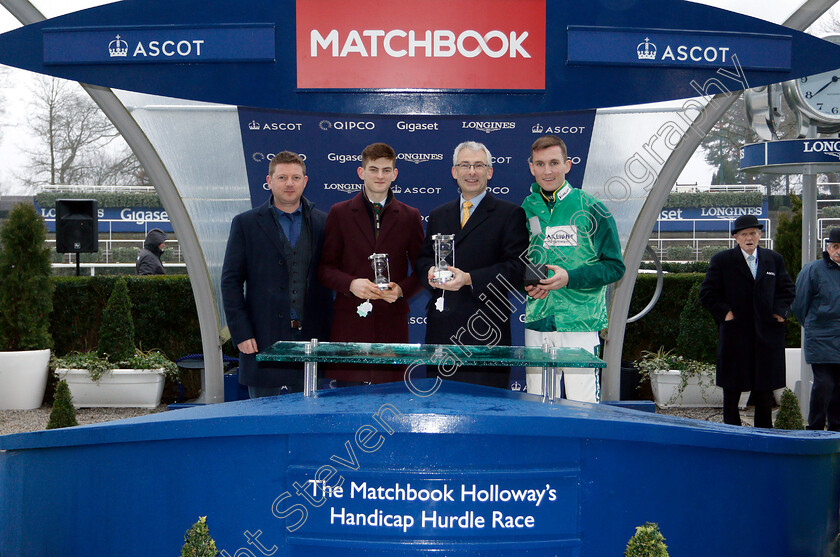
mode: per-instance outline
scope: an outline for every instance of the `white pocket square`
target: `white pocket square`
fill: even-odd
[[[776,276],[774,272],[768,272],[765,274],[772,276]]]

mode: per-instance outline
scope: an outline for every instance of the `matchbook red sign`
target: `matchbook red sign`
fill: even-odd
[[[545,89],[546,35],[546,0],[469,0],[453,3],[449,0],[414,0],[410,3],[379,0],[304,0],[297,3],[297,84],[299,88],[330,89],[401,89],[536,90]]]

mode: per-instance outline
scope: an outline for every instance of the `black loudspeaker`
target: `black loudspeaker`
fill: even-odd
[[[89,199],[58,199],[56,203],[56,251],[60,253],[92,253],[98,251],[98,205],[97,200]]]

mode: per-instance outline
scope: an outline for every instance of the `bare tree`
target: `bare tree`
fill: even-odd
[[[31,175],[23,180],[31,185],[44,184],[108,184],[113,185],[136,184],[142,181],[136,176],[139,164],[122,139],[119,133],[96,105],[77,84],[48,77],[40,77],[35,80],[30,107],[30,125],[38,143],[36,148],[26,153],[32,157],[29,167]]]

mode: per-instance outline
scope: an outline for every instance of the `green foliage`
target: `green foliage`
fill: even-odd
[[[662,293],[657,303],[645,317],[626,326],[622,360],[631,361],[638,360],[645,350],[654,350],[661,346],[668,350],[674,350],[679,333],[679,315],[693,285],[702,281],[704,276],[698,273],[665,274]],[[656,275],[651,273],[637,276],[629,313],[632,317],[645,307],[652,298],[656,284]]]
[[[636,366],[639,370],[642,379],[649,380],[651,374],[660,371],[675,370],[680,371],[680,381],[672,397],[665,403],[670,405],[681,398],[691,379],[696,378],[703,399],[708,400],[709,390],[714,388],[716,373],[715,365],[687,358],[682,355],[677,355],[661,346],[657,352],[647,351],[643,352],[642,358],[636,362]]]
[[[153,192],[103,192],[99,193],[81,192],[66,192],[62,193],[52,192],[42,192],[35,195],[35,201],[40,208],[54,208],[57,199],[97,199],[99,208],[116,207],[137,207],[162,208],[158,195]]]
[[[107,373],[117,366],[104,358],[100,358],[95,352],[74,352],[60,357],[54,355],[50,361],[50,368],[54,370],[65,369],[87,369],[92,381],[97,382]]]
[[[704,261],[708,261],[716,254],[726,248],[725,246],[712,246],[708,245],[704,246],[700,249],[700,258]]]
[[[98,355],[103,358],[107,358],[111,362],[117,362],[128,359],[133,355],[135,350],[134,333],[134,326],[131,313],[131,304],[125,279],[122,277],[118,278],[104,310],[99,332]]]
[[[60,380],[56,386],[54,400],[48,423],[45,429],[55,429],[76,426],[78,425],[70,391],[66,380]]]
[[[840,204],[835,206],[827,206],[822,209],[822,217],[829,218],[835,218],[840,217]]]
[[[164,275],[140,277],[132,276],[124,277],[132,302],[131,310],[135,329],[135,343],[145,349],[158,349],[172,361],[186,354],[203,352],[195,304],[189,278],[185,275],[178,276]],[[56,277],[55,309],[52,318],[52,333],[55,339],[55,352],[60,355],[76,351],[81,352],[96,349],[103,310],[118,277],[103,276],[98,273],[93,277]]]
[[[188,529],[184,537],[185,542],[181,551],[181,557],[215,557],[217,553],[216,545],[209,533],[209,529],[206,523],[206,517],[199,517],[199,520]]]
[[[54,287],[50,277],[50,251],[45,245],[46,231],[43,221],[31,204],[18,204],[9,213],[8,218],[0,230],[0,350],[29,350],[50,348],[52,344],[49,328],[49,315],[52,309]]]
[[[701,283],[697,282],[693,285],[689,293],[687,300],[679,318],[679,335],[677,341],[677,352],[688,358],[711,364],[715,364],[718,338],[718,329],[711,314],[700,302],[699,296]]]
[[[625,557],[668,557],[667,547],[664,536],[661,533],[657,524],[648,522],[641,526],[636,527],[636,532],[630,540],[627,545],[624,553]]]
[[[668,208],[718,207],[738,207],[743,206],[754,207],[761,206],[764,198],[762,192],[671,192],[663,207]]]
[[[667,248],[666,255],[666,259],[673,261],[686,261],[694,259],[693,251],[691,247],[686,245],[672,245]]]
[[[799,197],[791,195],[792,211],[791,215],[781,214],[776,230],[774,241],[774,249],[782,255],[788,273],[795,279],[802,266],[801,256],[802,246],[802,203]]]
[[[805,429],[800,408],[797,397],[789,388],[785,388],[781,397],[780,407],[774,425],[774,429],[793,430],[801,430]]]

